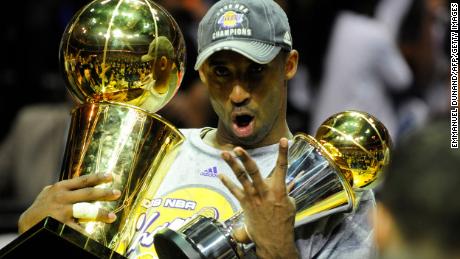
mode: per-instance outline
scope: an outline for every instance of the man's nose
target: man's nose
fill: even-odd
[[[230,94],[230,99],[233,105],[236,106],[243,106],[247,104],[249,102],[251,94],[240,84],[238,83],[234,85]]]

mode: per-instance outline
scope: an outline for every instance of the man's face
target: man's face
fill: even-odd
[[[203,80],[208,87],[211,103],[219,118],[218,133],[235,145],[252,146],[262,142],[273,131],[281,128],[280,124],[285,123],[286,90],[285,81],[286,80],[284,55],[279,55],[271,62],[267,64],[258,64],[235,52],[229,51],[220,51],[210,57],[201,67],[200,74]]]

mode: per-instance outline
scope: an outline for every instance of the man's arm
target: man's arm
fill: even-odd
[[[223,152],[222,157],[232,169],[243,188],[240,188],[223,175],[218,176],[222,182],[239,201],[244,212],[244,219],[248,234],[256,246],[256,253],[259,258],[298,258],[298,253],[295,245],[294,238],[295,204],[292,198],[288,196],[285,180],[287,168],[287,158],[288,142],[286,138],[280,139],[278,159],[272,175],[268,179],[263,179],[255,162],[244,149],[238,147],[233,150],[243,164],[244,169],[233,156],[228,152]]]

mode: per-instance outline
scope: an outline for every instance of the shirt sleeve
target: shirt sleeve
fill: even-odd
[[[327,217],[311,224],[299,227],[296,231],[296,244],[299,252],[302,258],[315,258],[319,259],[332,258],[372,258],[375,254],[375,249],[373,239],[373,230],[368,215],[375,206],[375,200],[372,191],[366,191],[361,194],[359,206],[355,212],[344,214],[338,214]]]

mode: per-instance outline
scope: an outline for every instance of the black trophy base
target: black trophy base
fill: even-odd
[[[154,240],[155,249],[158,256],[162,259],[201,259],[203,258],[196,247],[192,243],[183,233],[177,232],[165,227],[156,233]]]
[[[172,230],[167,227],[160,230],[154,237],[155,250],[161,259],[170,259],[174,258],[183,259],[187,258],[191,259],[232,258],[240,258],[237,248],[238,244],[233,239],[230,235],[230,230],[217,220],[200,215],[197,215],[177,231]]]
[[[32,257],[39,258],[107,258],[119,259],[126,258],[96,241],[86,236],[64,224],[50,217],[47,217],[4,247],[0,251],[0,258],[28,258]]]

